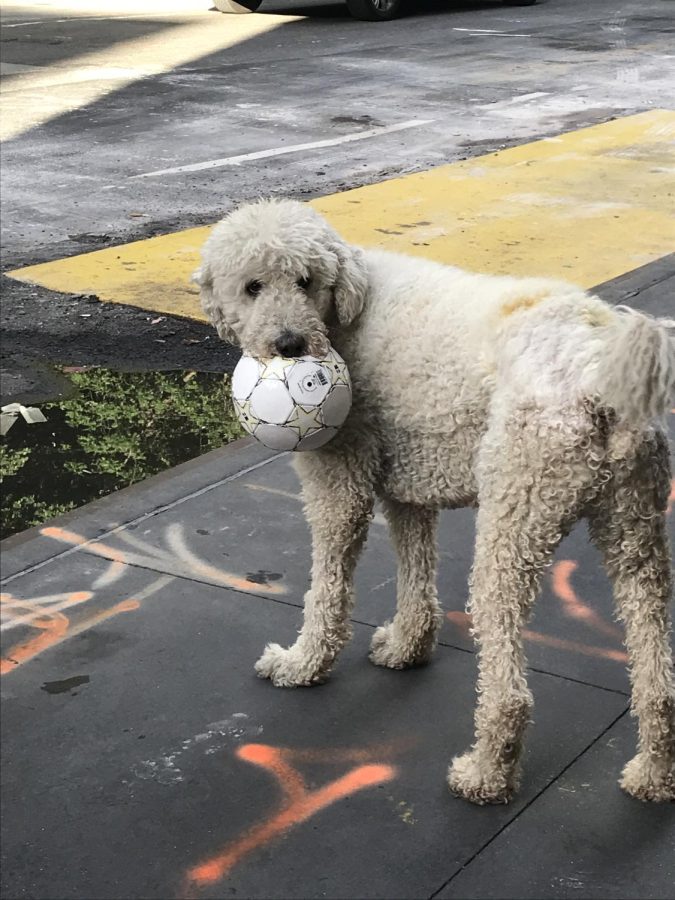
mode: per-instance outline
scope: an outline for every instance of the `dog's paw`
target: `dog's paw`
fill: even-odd
[[[402,669],[427,664],[431,659],[436,642],[434,633],[416,640],[411,638],[406,639],[398,632],[393,623],[387,623],[376,629],[371,640],[369,659],[376,665],[396,669]]]
[[[675,801],[675,768],[672,761],[655,760],[644,753],[638,753],[624,768],[619,784],[626,793],[642,801],[658,802]]]
[[[327,673],[319,670],[314,660],[307,658],[301,654],[295,646],[286,649],[277,644],[268,644],[260,658],[255,665],[255,669],[259,677],[270,679],[276,687],[287,687],[308,686],[321,683],[327,679]]]
[[[508,777],[500,769],[487,765],[484,760],[481,760],[476,752],[472,751],[454,759],[448,771],[448,784],[452,793],[457,796],[479,805],[492,804],[504,804],[508,803],[517,787],[517,781],[515,775]]]

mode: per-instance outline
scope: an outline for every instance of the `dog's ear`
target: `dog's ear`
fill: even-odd
[[[348,325],[357,317],[362,310],[365,301],[368,285],[367,269],[363,252],[359,248],[340,242],[331,247],[338,259],[338,268],[334,288],[335,307],[338,319],[341,325]]]
[[[200,302],[202,307],[221,339],[235,346],[239,345],[238,337],[231,327],[226,322],[215,295],[213,279],[209,266],[205,263],[201,268],[196,270],[192,275],[190,280],[198,285],[200,289]]]

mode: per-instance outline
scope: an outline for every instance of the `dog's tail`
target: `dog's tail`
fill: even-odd
[[[671,407],[675,390],[675,320],[654,318],[626,307],[616,307],[614,318],[597,372],[597,393],[603,405],[613,408],[619,422],[638,429],[643,428],[654,419],[662,419]]]

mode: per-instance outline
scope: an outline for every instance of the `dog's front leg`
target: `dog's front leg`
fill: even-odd
[[[296,465],[303,482],[306,515],[312,530],[313,557],[311,586],[305,597],[304,624],[297,640],[290,648],[283,648],[277,644],[269,644],[256,665],[256,671],[262,677],[270,678],[276,686],[306,686],[324,681],[337,655],[352,634],[349,618],[353,603],[353,571],[366,537],[373,506],[373,491],[361,456],[325,451],[316,451],[299,458]]]

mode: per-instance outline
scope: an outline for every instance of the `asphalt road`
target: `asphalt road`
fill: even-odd
[[[675,92],[672,3],[667,0],[543,0],[533,8],[510,8],[494,2],[415,4],[415,13],[394,23],[375,24],[352,21],[342,4],[266,1],[257,15],[224,17],[203,0],[96,3],[82,0],[5,5],[2,18],[2,217],[3,271],[216,220],[236,203],[265,194],[312,198],[652,108],[670,105]],[[236,357],[201,324],[168,318],[156,324],[146,312],[29,287],[4,278],[2,399],[43,400],[59,391],[47,363],[107,365],[127,369],[187,367],[215,371],[230,369]],[[185,167],[226,159],[228,163],[185,171]]]

